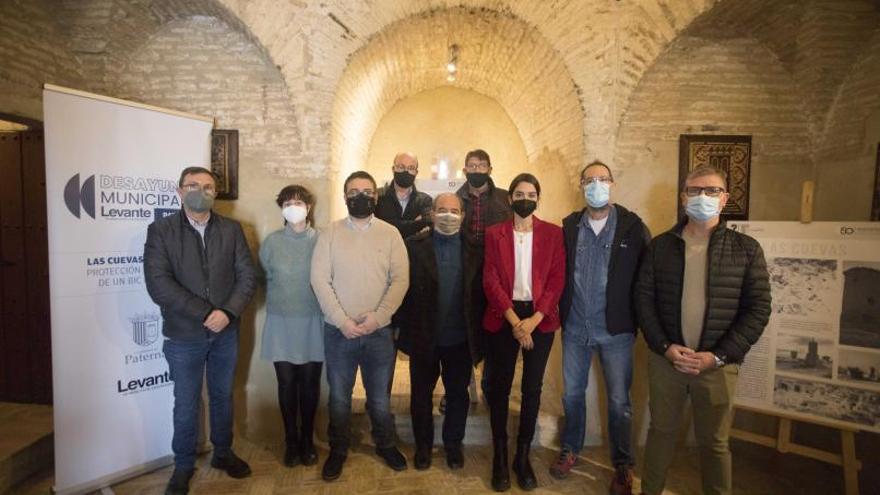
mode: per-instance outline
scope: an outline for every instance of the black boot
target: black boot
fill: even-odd
[[[518,442],[515,456],[513,462],[513,469],[516,475],[518,484],[521,489],[525,491],[534,490],[537,486],[537,481],[532,467],[529,462],[530,442]]]
[[[301,437],[299,446],[300,458],[301,461],[304,466],[310,466],[315,465],[318,461],[318,456],[311,435]]]
[[[492,474],[492,487],[495,491],[500,492],[507,491],[510,487],[510,481],[508,464],[507,439],[494,439],[493,444],[494,448]]]
[[[297,441],[292,442],[288,441],[286,444],[285,452],[284,453],[283,464],[288,467],[293,467],[299,465],[301,462],[300,451],[299,446]]]

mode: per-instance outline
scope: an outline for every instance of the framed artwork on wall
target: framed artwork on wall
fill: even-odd
[[[875,179],[873,191],[873,195],[871,215],[870,221],[880,221],[880,142],[877,143],[877,155],[875,163]]]
[[[217,199],[226,200],[236,200],[238,196],[238,130],[229,130],[213,129],[211,139],[211,170],[218,176],[217,192]]]
[[[714,167],[725,172],[727,176],[727,187],[730,197],[722,213],[722,218],[729,220],[748,220],[750,183],[752,137],[748,135],[680,135],[679,164],[679,192],[683,188],[685,179],[688,173],[698,166],[706,165]],[[684,210],[678,201],[679,218],[685,215]]]

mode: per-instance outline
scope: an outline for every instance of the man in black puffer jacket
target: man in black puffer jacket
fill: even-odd
[[[697,167],[688,176],[680,199],[686,208],[687,218],[671,230],[654,239],[641,266],[635,293],[638,320],[650,349],[649,379],[651,423],[646,446],[642,489],[645,494],[659,494],[663,491],[666,474],[675,450],[682,408],[690,395],[701,461],[703,493],[728,494],[732,492],[731,459],[728,443],[738,368],[750,348],[760,337],[769,319],[771,304],[769,279],[762,248],[753,238],[726,228],[719,215],[728,198],[725,173],[710,167]]]

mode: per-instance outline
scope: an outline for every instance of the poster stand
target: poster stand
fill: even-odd
[[[831,421],[823,421],[819,419],[806,419],[800,416],[788,415],[782,412],[773,412],[741,405],[736,405],[733,412],[740,410],[772,416],[778,418],[778,431],[775,437],[735,428],[731,428],[730,437],[776,449],[779,453],[791,453],[843,467],[845,490],[845,495],[859,495],[858,472],[863,464],[856,458],[855,441],[855,434],[858,428]],[[841,452],[837,453],[819,449],[796,443],[791,440],[792,421],[804,422],[839,430],[841,442]]]
[[[856,427],[837,422],[791,415],[778,411],[770,411],[736,404],[734,411],[741,410],[777,417],[778,423],[777,435],[773,437],[735,428],[731,428],[730,437],[776,449],[779,453],[792,453],[842,467],[844,472],[845,495],[859,495],[858,471],[863,467],[856,456],[855,443],[855,433],[860,430]],[[841,448],[840,453],[826,451],[793,442],[791,438],[792,421],[810,423],[837,430],[840,432]],[[813,221],[814,181],[804,181],[802,185],[801,223],[808,224]]]

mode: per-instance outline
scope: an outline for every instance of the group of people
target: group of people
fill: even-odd
[[[469,387],[474,367],[483,362],[481,386],[489,407],[493,444],[491,484],[495,491],[509,490],[511,468],[521,489],[532,490],[538,485],[529,457],[539,411],[544,374],[556,331],[562,329],[565,422],[559,456],[549,470],[556,479],[567,477],[584,447],[587,385],[593,353],[600,358],[608,399],[608,436],[614,472],[610,493],[632,494],[633,467],[631,387],[635,336],[640,327],[649,348],[650,426],[645,453],[642,492],[661,494],[676,445],[682,408],[690,398],[701,462],[704,493],[731,493],[731,463],[728,441],[738,364],[761,335],[770,315],[770,291],[763,251],[754,239],[725,227],[719,216],[728,198],[724,173],[708,166],[695,169],[687,177],[679,197],[687,214],[675,227],[653,239],[639,216],[613,201],[616,184],[610,167],[598,161],[586,165],[579,176],[586,206],[563,219],[562,228],[534,216],[541,199],[541,184],[533,174],[519,173],[505,191],[494,184],[489,154],[475,149],[464,158],[467,182],[457,191],[431,197],[414,187],[420,164],[414,155],[400,152],[392,162],[393,180],[382,189],[366,171],[353,172],[342,186],[348,216],[317,231],[314,219],[316,197],[306,188],[295,184],[282,189],[276,198],[285,226],[267,236],[258,253],[268,285],[261,357],[274,363],[286,444],[283,462],[288,466],[315,464],[314,429],[323,366],[329,386],[329,454],[321,470],[324,481],[339,479],[348,455],[353,386],[360,368],[376,452],[392,470],[406,470],[407,458],[397,449],[389,399],[398,349],[409,356],[411,420],[415,441],[413,467],[427,470],[432,463],[434,388],[441,378],[445,392],[442,440],[448,468],[464,467],[463,443],[470,404]],[[203,375],[207,380],[213,453],[210,464],[237,479],[250,475],[249,465],[232,451],[232,387],[241,317],[259,282],[240,224],[211,211],[217,182],[209,170],[192,166],[179,176],[182,210],[149,226],[144,256],[147,289],[163,313],[164,350],[174,384],[174,470],[165,493],[187,494],[196,454],[198,410]],[[520,419],[512,465],[507,457],[509,399],[519,354],[522,358]]]

